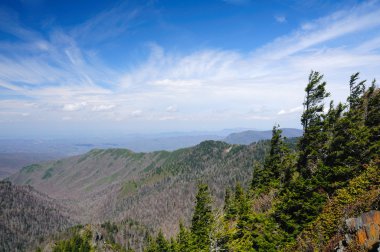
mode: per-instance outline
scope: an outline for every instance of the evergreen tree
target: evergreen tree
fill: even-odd
[[[365,100],[367,104],[365,113],[366,115],[365,120],[365,124],[369,129],[370,136],[369,141],[370,143],[368,147],[370,153],[372,153],[371,157],[373,157],[375,153],[380,153],[380,89],[376,87],[376,80],[373,80],[372,84],[365,96]]]
[[[234,204],[235,204],[237,208],[237,212],[239,216],[243,216],[247,214],[249,210],[249,205],[248,200],[246,196],[243,187],[239,184],[241,183],[237,183],[235,189],[235,195]]]
[[[158,251],[158,247],[156,239],[155,239],[151,236],[148,234],[146,236],[146,244],[147,244],[145,248],[144,247],[144,252],[154,252]]]
[[[323,125],[323,121],[324,99],[331,95],[325,91],[326,82],[322,82],[323,76],[318,72],[312,71],[309,76],[309,81],[305,89],[306,94],[304,104],[304,110],[301,118],[301,122],[303,126],[304,133],[299,143],[299,147],[300,151],[299,155],[298,168],[302,175],[309,178],[311,174],[315,172],[318,164],[318,161],[321,157],[320,151],[321,151],[324,144]]]
[[[160,230],[157,236],[156,240],[157,248],[157,252],[168,252],[169,250],[169,244],[167,240],[165,238],[162,232],[162,230]]]
[[[234,200],[238,210],[238,211],[237,232],[236,237],[242,237],[244,236],[245,228],[247,225],[248,220],[249,222],[249,203],[244,191],[239,182],[236,186],[235,189],[235,200]]]
[[[63,240],[56,242],[56,243],[52,250],[54,252],[68,252],[66,251],[75,252],[90,252],[91,250],[91,246],[89,242],[90,241],[90,237],[88,236],[89,232],[91,234],[89,230],[88,232],[84,232],[83,237],[77,232],[75,232],[73,236],[69,239],[67,240]]]
[[[279,125],[273,127],[272,131],[272,135],[269,154],[266,158],[263,166],[257,165],[254,170],[251,187],[254,191],[258,193],[265,192],[267,188],[272,183],[272,186],[277,186],[285,179],[286,175],[286,169],[288,169],[286,162],[286,158],[289,153],[289,150],[284,143],[284,140],[282,136],[282,130],[279,129]]]
[[[191,234],[185,227],[181,221],[179,225],[179,232],[177,236],[177,240],[178,246],[180,252],[190,252],[192,249],[192,245]]]
[[[229,220],[234,219],[235,219],[238,211],[236,207],[235,201],[231,194],[231,192],[229,188],[227,188],[225,193],[225,197],[224,208],[225,218]]]
[[[208,190],[208,186],[205,184],[199,184],[198,188],[198,192],[196,196],[196,203],[194,213],[192,219],[191,232],[198,251],[207,251],[210,246],[210,236],[214,220],[211,203],[211,198]]]
[[[177,242],[172,236],[170,239],[169,245],[168,249],[169,247],[169,252],[181,252],[179,248],[179,244]]]
[[[352,75],[351,74],[349,86],[350,90],[350,94],[348,98],[349,108],[352,110],[357,109],[362,103],[362,99],[361,99],[365,91],[365,84],[366,80],[358,82],[357,84],[357,80],[359,79],[359,72],[358,72]]]
[[[349,84],[350,94],[347,100],[347,105],[339,104],[335,110],[331,108],[326,116],[326,126],[324,131],[329,132],[328,152],[324,161],[324,165],[321,168],[316,181],[330,196],[338,189],[346,185],[349,180],[360,173],[362,169],[362,165],[369,162],[370,158],[371,134],[371,129],[366,124],[366,119],[371,108],[370,104],[371,88],[365,92],[365,81],[357,82],[359,78],[359,72],[351,76]],[[345,113],[341,114],[347,107],[348,109]]]

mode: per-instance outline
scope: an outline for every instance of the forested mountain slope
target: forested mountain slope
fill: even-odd
[[[75,223],[74,221],[70,219],[68,210],[59,205],[56,201],[36,191],[29,186],[21,186],[13,185],[9,182],[0,182],[0,251],[23,251],[43,240],[45,236],[61,231]]]
[[[51,197],[57,199],[75,212],[75,217],[79,219],[84,223],[101,223],[107,220],[119,220],[127,217],[141,222],[153,228],[161,228],[167,234],[174,234],[178,228],[178,220],[182,218],[185,222],[189,221],[192,210],[194,196],[196,191],[196,185],[200,180],[209,184],[215,196],[215,205],[220,206],[223,201],[225,187],[234,185],[238,181],[248,184],[252,174],[252,169],[254,162],[263,160],[268,147],[268,142],[261,142],[247,146],[231,145],[222,142],[206,141],[194,147],[170,152],[163,151],[150,153],[135,153],[125,149],[94,150],[86,154],[53,162],[32,165],[24,168],[17,174],[9,178],[15,184],[28,184],[40,191],[46,193]]]

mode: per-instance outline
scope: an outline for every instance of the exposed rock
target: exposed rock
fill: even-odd
[[[379,246],[380,238],[380,211],[373,210],[362,214],[359,217],[347,219],[346,222],[347,229],[349,233],[346,237],[346,241],[349,242],[354,239],[359,246],[363,247],[368,250],[375,249],[375,247]]]

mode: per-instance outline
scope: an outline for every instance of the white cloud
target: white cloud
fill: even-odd
[[[140,117],[142,114],[143,113],[142,110],[135,110],[131,112],[131,115],[134,117]]]
[[[111,104],[102,104],[100,105],[96,105],[92,107],[92,111],[104,111],[109,110],[115,107],[115,105]]]
[[[284,109],[281,110],[276,114],[280,115],[284,115],[294,113],[303,111],[303,106],[297,106],[297,107],[286,110]]]
[[[165,121],[179,119],[177,117],[173,116],[161,116],[163,117],[159,117],[158,120],[161,121]]]
[[[168,112],[172,112],[170,113],[174,112],[177,112],[177,107],[175,105],[171,105],[167,107],[166,110]]]
[[[87,104],[86,102],[79,102],[81,103],[65,104],[62,109],[64,111],[77,111],[84,108]]]

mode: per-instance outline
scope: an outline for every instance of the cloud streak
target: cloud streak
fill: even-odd
[[[122,18],[124,6],[105,11],[72,30],[54,29],[47,38],[32,30],[25,28],[12,13],[0,17],[12,25],[8,27],[0,25],[1,30],[19,37],[20,41],[12,43],[0,43],[0,88],[7,91],[0,96],[2,121],[38,120],[57,121],[68,120],[78,122],[84,121],[123,122],[139,130],[142,124],[152,125],[156,122],[172,124],[172,122],[183,123],[194,130],[199,125],[209,125],[213,127],[250,126],[258,128],[269,128],[275,121],[286,127],[297,127],[302,109],[303,91],[309,71],[313,69],[325,73],[329,91],[335,94],[334,99],[343,100],[348,92],[347,84],[349,75],[360,70],[365,78],[377,77],[380,60],[380,33],[376,32],[380,25],[380,8],[372,1],[308,22],[292,32],[248,53],[231,50],[205,48],[185,54],[165,49],[154,43],[149,44],[149,58],[137,65],[124,70],[108,68],[95,52],[86,49],[85,45],[93,36],[95,42],[103,41],[128,31],[132,21],[139,16],[140,10],[131,10]],[[350,36],[365,35],[366,39],[350,42]],[[4,52],[11,47],[20,49],[8,54]],[[99,32],[104,30],[110,31],[103,34]]]

